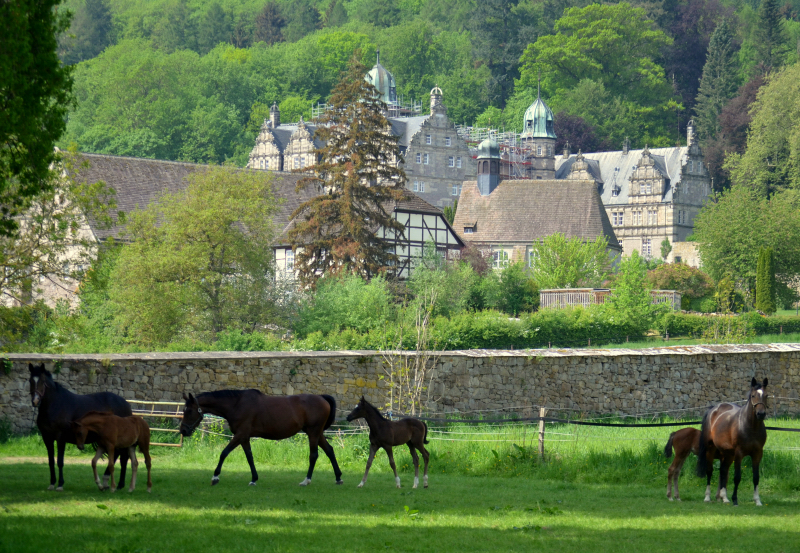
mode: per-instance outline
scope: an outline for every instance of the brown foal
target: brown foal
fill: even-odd
[[[668,459],[672,454],[674,447],[675,457],[668,470],[668,477],[667,498],[671,501],[675,500],[680,501],[678,485],[679,479],[683,464],[690,453],[698,454],[701,431],[694,428],[684,428],[670,434],[668,441],[665,447],[664,454]],[[672,492],[674,482],[674,497]]]
[[[110,488],[113,493],[116,489],[114,478],[114,457],[115,449],[127,449],[131,462],[132,473],[129,492],[135,489],[138,466],[135,450],[137,445],[144,456],[147,470],[147,491],[151,492],[152,485],[151,476],[151,458],[149,453],[150,437],[150,428],[142,417],[136,416],[119,417],[108,412],[101,412],[93,411],[88,413],[79,420],[72,423],[74,433],[76,437],[76,446],[83,451],[87,435],[90,431],[96,433],[99,437],[96,454],[92,460],[92,467],[96,484],[100,490],[109,489],[108,480],[110,476]],[[108,457],[108,470],[101,483],[96,470],[97,461],[105,452]]]
[[[393,456],[393,446],[407,444],[411,453],[415,469],[415,475],[413,488],[417,488],[419,481],[419,460],[416,450],[421,451],[424,461],[424,470],[423,483],[424,487],[428,488],[428,471],[429,453],[423,445],[429,443],[427,439],[427,424],[417,419],[407,417],[397,421],[391,421],[383,417],[378,410],[368,402],[363,397],[347,417],[348,421],[365,418],[370,429],[370,450],[364,476],[358,487],[364,487],[372,463],[377,452],[381,447],[385,450],[394,473],[397,488],[401,487],[400,481]]]

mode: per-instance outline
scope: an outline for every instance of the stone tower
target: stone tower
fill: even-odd
[[[550,180],[555,178],[555,147],[556,135],[554,131],[554,120],[552,111],[542,99],[539,92],[537,92],[537,99],[525,112],[523,124],[523,130],[520,137],[523,147],[527,150],[526,161],[528,165],[527,173],[529,178]]]
[[[499,185],[500,179],[500,166],[501,160],[499,144],[494,140],[489,138],[479,144],[477,154],[477,162],[478,166],[477,175],[477,183],[480,194],[484,196],[489,195]]]

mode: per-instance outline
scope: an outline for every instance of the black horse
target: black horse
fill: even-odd
[[[341,471],[336,460],[333,448],[324,436],[324,430],[330,427],[335,420],[336,402],[330,395],[303,394],[287,396],[268,396],[255,389],[243,390],[223,390],[192,395],[183,395],[186,402],[180,429],[182,436],[189,437],[201,422],[206,413],[224,418],[234,436],[222,452],[211,483],[216,486],[225,459],[237,446],[241,445],[251,470],[251,485],[255,485],[258,478],[250,445],[250,437],[256,437],[272,440],[281,440],[302,432],[307,433],[310,449],[308,475],[299,485],[304,486],[310,484],[318,454],[318,447],[322,448],[332,464],[337,484],[342,484]]]
[[[51,484],[48,489],[62,491],[64,483],[63,472],[65,447],[67,443],[76,444],[76,438],[71,423],[80,419],[90,411],[110,411],[121,417],[132,416],[132,410],[127,401],[118,395],[108,392],[80,395],[71,392],[53,380],[50,372],[46,370],[44,364],[36,366],[29,363],[31,397],[33,406],[39,408],[37,424],[48,452]],[[125,476],[128,454],[124,451],[119,454],[121,466],[120,475],[120,487],[124,486]],[[56,483],[54,453],[54,441],[58,446],[58,462],[59,475],[57,488]],[[85,442],[93,443],[98,439],[94,433],[89,433]]]

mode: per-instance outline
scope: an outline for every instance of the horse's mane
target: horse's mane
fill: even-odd
[[[364,402],[365,406],[372,410],[375,413],[383,420],[389,420],[374,406],[366,400],[364,400]]]

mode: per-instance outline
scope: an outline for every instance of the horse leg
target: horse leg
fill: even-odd
[[[298,485],[302,486],[308,486],[311,482],[313,472],[318,456],[318,437],[309,433],[308,435],[310,452],[309,450],[309,466],[306,478]]]
[[[226,458],[244,439],[242,435],[234,435],[230,442],[223,450],[220,455],[220,458],[217,466],[214,472],[211,483],[212,486],[218,484],[222,466]]]
[[[129,455],[128,449],[126,448],[119,452],[119,456],[120,470],[119,478],[117,483],[120,488],[125,486],[126,471]]]
[[[335,456],[335,452],[333,447],[332,447],[323,434],[320,438],[320,445],[328,458],[331,462],[335,475],[337,485],[343,484],[341,477],[342,473]]]
[[[48,455],[48,459],[50,474],[50,485],[47,490],[54,490],[56,482],[55,461],[55,449],[54,444],[55,440],[47,435],[47,437],[43,436],[43,438],[47,451]]]
[[[64,457],[66,442],[60,439],[56,441],[58,450],[57,453],[58,478],[58,486],[56,487],[56,491],[63,491],[64,480],[63,475]]]
[[[368,474],[375,456],[379,448],[379,447],[370,443],[370,450],[366,467],[364,475],[361,482],[356,486],[360,488],[366,484]]]
[[[753,474],[754,494],[753,498],[756,506],[762,506],[758,490],[759,479],[759,474],[760,458],[759,462],[753,461]]]
[[[732,498],[731,498],[733,506],[738,506],[738,487],[741,480],[741,466],[742,458],[738,455],[737,455],[734,462],[734,489]]]
[[[411,454],[415,470],[414,482],[412,488],[415,489],[418,487],[419,481],[419,458],[417,454],[416,450],[414,446],[411,442],[408,442],[408,446]]]
[[[251,444],[248,438],[247,440],[242,442],[242,446],[251,471],[251,481],[248,485],[255,486],[258,478],[251,449]]]
[[[400,479],[397,473],[396,466],[393,456],[393,450],[392,446],[385,446],[384,449],[386,452],[389,459],[389,462],[395,476],[396,486],[397,488],[401,488],[401,484]]]
[[[103,451],[102,447],[98,446],[95,455],[92,460],[92,466],[95,482],[101,492],[105,489],[105,485],[100,479],[97,473],[97,461],[102,457]]]
[[[129,489],[129,493],[134,491],[138,472],[138,460],[135,453],[135,445],[127,449],[131,463],[131,480]],[[120,482],[120,487],[124,487],[124,483]]]
[[[710,484],[713,474],[713,463],[714,455],[713,451],[709,451],[706,455],[706,460],[707,468],[706,472],[707,476],[707,485],[704,502],[711,502],[710,491]],[[719,495],[719,489],[718,492]]]
[[[149,451],[149,441],[148,444],[144,445],[140,443],[140,450],[143,454],[145,459],[145,463],[147,470],[147,492],[151,493],[152,486],[151,475],[151,459]]]
[[[733,459],[731,456],[724,456],[721,461],[720,469],[719,490],[718,488],[717,499],[722,499],[722,502],[726,504],[730,502],[727,496],[727,486],[730,466]]]
[[[424,463],[423,484],[423,488],[428,488],[428,475],[429,453],[427,450],[421,443],[418,447],[422,454]]]
[[[668,489],[667,496],[670,501],[676,500],[680,501],[678,485],[679,485],[679,479],[683,464],[685,461],[686,457],[680,453],[676,452],[676,455],[668,470]],[[674,485],[674,495],[671,493]]]
[[[114,479],[115,459],[115,449],[112,441],[108,449],[108,465],[107,472],[109,476],[110,480],[110,489],[113,494],[116,490],[116,484]]]

